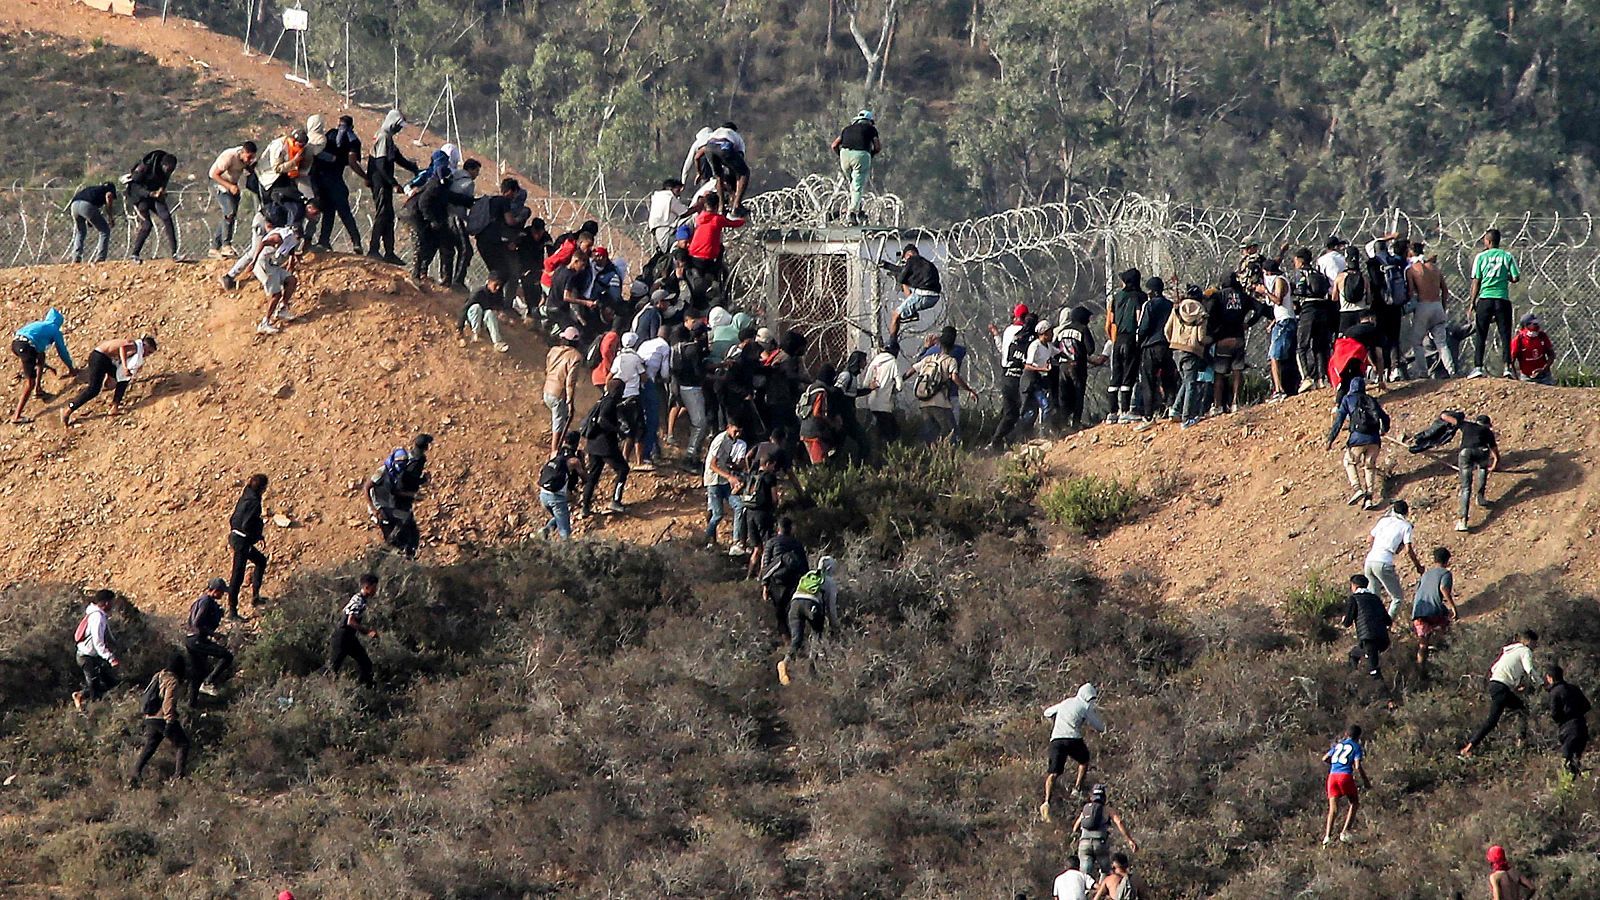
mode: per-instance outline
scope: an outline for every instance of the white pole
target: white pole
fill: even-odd
[[[398,110],[399,104],[399,74],[398,51],[398,43],[393,44],[394,60],[394,103],[393,108]]]
[[[496,166],[497,176],[503,174],[504,170],[501,154],[501,139],[500,135],[501,119],[501,107],[498,98],[495,103],[495,144]]]
[[[250,47],[249,43],[252,23],[254,16],[254,5],[253,0],[247,0],[246,9],[246,27],[244,33],[242,52],[245,56],[250,56]]]
[[[344,108],[348,109],[351,104],[350,58],[349,25],[347,21],[344,26],[344,53],[345,57],[344,61],[345,75]]]

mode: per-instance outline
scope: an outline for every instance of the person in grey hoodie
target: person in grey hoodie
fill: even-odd
[[[391,109],[386,115],[372,145],[367,167],[368,182],[373,198],[373,217],[367,255],[396,265],[403,264],[393,251],[395,214],[394,193],[401,186],[394,173],[397,166],[415,174],[419,171],[417,165],[402,154],[396,137],[406,122],[398,109]]]
[[[1073,789],[1075,793],[1082,791],[1091,756],[1084,739],[1083,730],[1086,727],[1103,733],[1107,728],[1094,704],[1099,693],[1093,683],[1085,683],[1079,689],[1077,695],[1042,711],[1044,718],[1052,720],[1053,724],[1048,753],[1048,767],[1044,787],[1044,799],[1040,807],[1041,820],[1049,823],[1052,792],[1056,781],[1064,772],[1068,758],[1078,764]]]
[[[1165,332],[1168,320],[1173,312],[1173,303],[1164,294],[1164,283],[1160,277],[1150,277],[1144,284],[1148,297],[1137,313],[1137,338],[1139,346],[1144,419],[1153,419],[1169,409],[1175,399],[1176,387],[1172,354]]]

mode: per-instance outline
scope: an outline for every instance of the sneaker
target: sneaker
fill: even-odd
[[[780,683],[786,686],[791,684],[791,680],[788,667],[787,659],[778,661],[777,667],[778,675]]]
[[[1284,401],[1288,395],[1283,392],[1275,392],[1266,399],[1265,403],[1276,403]]]
[[[503,353],[509,352],[510,346],[502,341],[497,343],[493,344],[493,348],[496,352]]]
[[[752,552],[741,543],[734,543],[727,551],[728,556],[733,558],[747,556]]]
[[[85,711],[84,698],[84,692],[80,691],[76,691],[72,693],[72,701],[77,712],[81,713]]]
[[[1454,530],[1458,532],[1468,532],[1469,528],[1467,522],[1463,519],[1458,519],[1455,524]]]
[[[130,262],[136,264],[142,264],[143,262],[142,258],[136,255],[132,255],[128,258]]]
[[[1340,842],[1350,844],[1361,843],[1363,839],[1357,835],[1347,832],[1341,834],[1339,838]]]
[[[1042,822],[1049,823],[1051,819],[1049,803],[1045,802],[1040,805],[1039,810],[1040,818]]]
[[[1324,847],[1329,847],[1333,842],[1333,838],[1326,836],[1321,840],[1321,845]]]
[[[282,330],[263,319],[256,327],[256,333],[262,335],[273,335],[278,334]]]
[[[211,248],[207,253],[207,257],[211,259],[221,259],[225,258],[219,248]]]
[[[215,697],[219,696],[219,692],[213,684],[207,683],[202,683],[199,687],[199,692],[206,695],[206,696]]]
[[[235,246],[230,243],[226,243],[219,250],[220,254],[225,258],[236,258],[240,255]]]
[[[1347,505],[1355,505],[1367,499],[1368,495],[1366,491],[1357,489],[1347,501]]]
[[[1381,499],[1368,496],[1366,500],[1362,505],[1363,510],[1370,511],[1379,509],[1382,505]]]
[[[1514,380],[1515,376],[1511,368],[1508,366],[1503,369],[1503,377]]]
[[[1369,677],[1376,679],[1380,677],[1379,670],[1374,669],[1368,672]]]
[[[614,513],[624,513],[626,508],[621,502],[613,500],[607,506],[607,511]]]
[[[1481,367],[1474,367],[1467,376],[1469,378],[1479,378],[1484,377],[1486,373],[1484,371]]]
[[[1399,382],[1405,380],[1403,371],[1398,368],[1393,368],[1388,371],[1387,380],[1390,382]]]
[[[229,274],[225,274],[220,277],[221,285],[227,290],[231,291],[237,289],[237,281],[235,277]]]
[[[1199,424],[1201,420],[1197,416],[1184,421],[1180,427],[1183,429],[1187,429]]]
[[[649,472],[653,472],[657,469],[655,465],[651,460],[646,460],[633,467],[633,471]]]
[[[396,255],[391,253],[381,257],[382,261],[391,265],[402,266],[406,265],[406,261]]]
[[[286,306],[279,309],[275,316],[277,320],[284,323],[288,323],[296,321],[298,317]]]
[[[1131,424],[1136,421],[1135,417],[1130,413],[1125,412],[1117,414],[1116,421],[1117,424]]]
[[[1117,424],[1119,419],[1119,414],[1115,411],[1108,413],[1105,420],[1105,424]]]

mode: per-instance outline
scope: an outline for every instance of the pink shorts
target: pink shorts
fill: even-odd
[[[1425,639],[1434,635],[1447,632],[1451,625],[1451,619],[1447,612],[1412,620],[1413,629],[1418,638]]]

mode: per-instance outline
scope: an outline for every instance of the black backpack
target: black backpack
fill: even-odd
[[[1105,812],[1105,802],[1093,800],[1083,807],[1081,814],[1081,831],[1100,832],[1105,831],[1108,823],[1108,817]]]
[[[162,698],[160,688],[160,677],[159,673],[153,676],[143,693],[141,708],[143,714],[147,717],[154,717],[159,715],[162,707]]]
[[[787,546],[770,562],[760,576],[761,583],[768,585],[792,582],[797,583],[807,570],[803,554],[799,549],[793,546]]]
[[[1002,366],[1003,375],[1007,377],[1021,377],[1025,369],[1025,362],[1029,338],[1028,329],[1020,329],[1018,334],[1006,348]]]
[[[680,381],[698,379],[701,375],[700,368],[701,352],[697,344],[692,341],[685,341],[671,346],[670,371]]]
[[[1292,280],[1291,291],[1292,295],[1299,298],[1311,300],[1322,300],[1328,298],[1331,285],[1327,277],[1319,270],[1315,268],[1305,268],[1296,270],[1297,276]]]
[[[564,452],[549,460],[543,467],[538,477],[538,485],[543,490],[558,494],[566,490],[570,479],[570,473],[566,455]]]
[[[1381,435],[1387,430],[1383,425],[1381,411],[1376,400],[1369,395],[1364,393],[1359,395],[1355,408],[1350,417],[1350,427],[1353,432],[1359,432],[1364,434]]]

